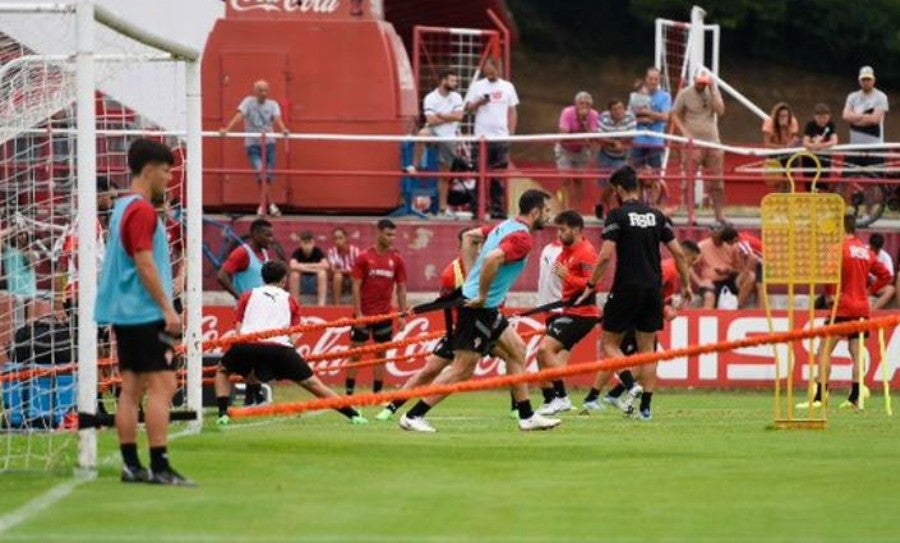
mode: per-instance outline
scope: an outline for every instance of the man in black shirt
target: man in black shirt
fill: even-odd
[[[627,166],[613,173],[609,181],[623,205],[609,213],[602,235],[603,241],[595,270],[580,300],[588,298],[604,275],[614,253],[616,258],[616,269],[612,288],[604,308],[602,346],[605,356],[611,358],[625,357],[620,346],[626,333],[634,331],[639,354],[654,351],[657,333],[664,325],[660,243],[664,244],[675,259],[682,284],[682,298],[688,304],[693,297],[690,285],[690,271],[671,224],[663,213],[642,203],[639,190],[639,182],[635,170]],[[641,398],[640,416],[644,420],[651,420],[650,405],[652,393],[646,393]],[[632,383],[623,383],[637,394],[640,389]]]
[[[322,250],[315,245],[315,240],[312,232],[306,231],[300,235],[300,246],[293,252],[290,263],[290,293],[299,301],[300,295],[313,293],[317,294],[317,302],[319,306],[325,306],[328,284],[328,273],[329,265],[326,256]]]
[[[819,103],[814,106],[814,117],[806,124],[803,139],[803,144],[806,149],[817,155],[823,168],[829,168],[831,164],[829,155],[820,155],[819,153],[838,144],[838,137],[835,124],[831,118],[830,108],[825,103]],[[812,168],[815,166],[810,159],[803,158],[801,164],[803,168]],[[809,171],[803,176],[811,179],[814,175]],[[828,172],[824,172],[824,176],[828,177]],[[816,187],[820,189],[825,187]]]

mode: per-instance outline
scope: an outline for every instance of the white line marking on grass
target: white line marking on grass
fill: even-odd
[[[263,540],[269,543],[344,543],[348,542],[365,543],[456,543],[468,541],[476,541],[480,543],[506,543],[510,542],[531,543],[544,543],[548,537],[530,536],[470,536],[448,535],[374,535],[358,534],[336,535],[300,535],[275,537],[254,535],[220,535],[201,533],[172,535],[153,534],[152,539],[155,543],[256,543]],[[3,541],[84,541],[84,535],[68,533],[42,533],[6,537]],[[105,542],[144,542],[150,540],[151,536],[131,533],[111,534],[98,534],[92,533],[89,541],[100,543]],[[554,537],[554,541],[561,543],[583,540]],[[639,539],[628,539],[637,543]]]
[[[89,475],[78,475],[53,487],[32,499],[20,507],[0,517],[0,536],[36,516],[42,513],[70,495],[81,485],[96,479],[96,474]],[[118,452],[107,455],[100,460],[97,465],[108,465],[114,462],[118,456]],[[169,442],[180,438],[195,433],[190,430],[182,430],[169,436]],[[9,540],[9,536],[5,536],[4,540]]]

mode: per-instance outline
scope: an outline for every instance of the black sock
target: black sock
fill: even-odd
[[[141,466],[137,451],[137,445],[134,443],[124,443],[119,445],[123,462],[128,468],[133,469],[141,468]]]
[[[373,393],[377,393],[381,391],[383,387],[383,381],[381,380],[374,380],[373,383],[373,390],[372,388]]]
[[[392,413],[396,413],[407,401],[408,400],[394,400],[394,401],[390,403],[387,407],[387,409],[391,411]]]
[[[103,396],[102,392],[97,392],[97,413],[102,415],[103,414],[108,414],[105,405],[103,401]]]
[[[169,465],[167,453],[167,447],[163,446],[163,447],[150,447],[151,467],[151,471],[156,472],[165,471],[169,469]]]
[[[355,378],[347,378],[345,381],[345,392],[348,397],[354,394],[356,381],[355,382]]]
[[[629,390],[634,387],[635,381],[633,375],[630,370],[625,370],[621,372],[620,371],[619,376],[621,383],[625,388],[625,390]]]
[[[613,398],[617,398],[621,396],[627,389],[620,383],[611,389],[607,394],[607,396]]]
[[[814,401],[819,402],[823,401],[822,400],[822,386],[820,382],[816,382],[816,390],[814,398]]]
[[[525,420],[531,418],[534,414],[532,406],[530,400],[526,400],[521,402],[517,402],[516,407],[518,411],[520,420]]]
[[[542,392],[543,398],[545,404],[549,404],[555,397],[555,391],[553,387],[549,388],[542,388]]]
[[[408,411],[407,416],[409,418],[420,418],[425,416],[432,407],[427,404],[421,400],[420,400]]]
[[[517,408],[517,403],[515,399],[515,397],[512,391],[510,391],[511,408],[510,409],[514,412]]]
[[[567,398],[567,393],[565,384],[563,380],[556,380],[552,382],[555,394],[556,397],[561,398]]]
[[[351,419],[359,415],[358,411],[353,408],[349,407],[345,407],[336,410],[349,419]]]
[[[653,393],[644,391],[641,397],[640,411],[649,410],[651,405],[652,397]]]
[[[597,388],[591,388],[588,394],[584,399],[584,403],[596,401],[600,396],[601,390]]]
[[[848,400],[853,403],[858,403],[860,390],[860,382],[853,382],[852,384],[851,391],[849,395]]]
[[[244,406],[256,405],[258,396],[261,390],[261,384],[245,384]]]
[[[228,410],[230,397],[226,396],[218,397],[216,399],[218,410],[218,416],[220,417],[226,415]]]

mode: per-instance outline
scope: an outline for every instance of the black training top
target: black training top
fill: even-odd
[[[620,207],[610,212],[605,223],[602,238],[616,243],[616,270],[612,291],[617,292],[623,289],[640,288],[659,289],[662,284],[661,270],[660,243],[668,243],[675,238],[674,230],[668,218],[661,212],[641,202],[627,201]]]

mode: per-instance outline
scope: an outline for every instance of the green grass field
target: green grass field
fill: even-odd
[[[328,542],[575,541],[636,541],[695,542],[743,541],[868,542],[900,540],[895,509],[900,492],[900,447],[896,422],[883,414],[881,399],[871,399],[866,413],[833,412],[829,431],[767,431],[772,414],[769,394],[665,393],[655,399],[655,421],[646,423],[625,419],[613,411],[587,416],[566,415],[562,427],[548,433],[520,433],[507,417],[508,395],[496,393],[452,397],[429,417],[440,432],[432,435],[404,433],[393,422],[354,427],[331,411],[300,419],[257,420],[176,440],[170,448],[173,464],[201,484],[195,489],[125,486],[118,482],[118,458],[113,433],[105,432],[101,439],[102,468],[98,480],[82,484],[67,497],[1,535],[0,541],[177,542],[324,541]],[[5,515],[70,478],[40,475],[0,474],[0,527]]]

